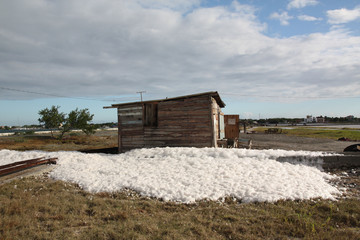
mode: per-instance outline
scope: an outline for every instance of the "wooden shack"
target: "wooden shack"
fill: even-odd
[[[224,120],[221,110],[225,105],[217,92],[206,92],[197,94],[157,100],[138,102],[115,104],[105,108],[117,108],[118,120],[118,149],[120,153],[135,148],[160,147],[170,146],[173,147],[217,147],[217,140],[221,138],[224,130],[219,129],[224,126],[223,120]]]

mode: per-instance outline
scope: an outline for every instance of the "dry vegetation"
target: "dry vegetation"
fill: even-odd
[[[360,169],[348,169],[346,175],[343,170],[336,172],[343,177],[336,183],[349,189],[347,196],[337,201],[322,200],[318,199],[309,201],[281,201],[274,203],[257,203],[245,204],[231,198],[227,198],[222,202],[205,201],[194,204],[179,204],[143,197],[130,190],[111,194],[107,193],[91,194],[82,190],[76,185],[59,181],[55,181],[44,176],[17,179],[0,186],[0,239],[360,239],[360,184],[359,177]],[[0,149],[9,149],[24,150],[37,149],[49,151],[94,149],[116,146],[116,133],[102,132],[90,137],[80,134],[71,134],[62,141],[43,136],[28,135],[4,137],[0,137]]]
[[[83,133],[71,133],[67,135],[61,140],[51,137],[50,134],[23,134],[19,135],[7,136],[0,137],[0,149],[6,149],[23,151],[27,150],[60,151],[64,150],[67,151],[79,151],[84,150],[106,148],[113,147],[117,147],[117,131],[101,131],[93,135],[88,136]]]
[[[360,207],[359,200],[352,198],[334,202],[322,200],[304,201],[280,201],[276,203],[259,203],[243,204],[228,198],[223,202],[201,202],[189,205],[164,202],[154,199],[144,198],[131,191],[111,194],[103,193],[96,195],[85,192],[75,185],[41,177],[19,179],[7,184],[0,186],[0,213],[1,217],[0,230],[0,239],[297,239],[301,238],[310,239],[360,239]]]
[[[346,138],[350,139],[354,141],[360,141],[360,133],[359,129],[350,129],[346,128],[340,129],[332,129],[324,128],[320,129],[315,127],[293,127],[290,129],[282,129],[281,133],[284,134],[295,136],[318,138],[332,139],[336,140],[343,137]],[[254,130],[258,132],[263,132],[270,128],[264,127],[258,127],[254,129]]]

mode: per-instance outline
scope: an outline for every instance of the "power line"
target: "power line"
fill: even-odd
[[[229,93],[225,93],[221,92],[222,95],[231,95],[241,97],[253,97],[262,98],[266,98],[291,99],[323,99],[342,98],[360,98],[360,96],[346,96],[342,95],[334,96],[327,96],[321,97],[323,96],[314,97],[308,96],[304,97],[292,96],[283,96],[265,95],[247,94]]]
[[[0,86],[0,89],[11,91],[27,93],[41,95],[54,97],[71,99],[82,100],[99,101],[109,102],[110,101],[112,102],[116,100],[109,100],[90,98],[74,97],[70,97],[56,94],[44,93],[37,92],[25,90],[11,88],[3,87]],[[135,97],[124,97],[125,99],[121,101],[131,100],[129,99],[135,99]]]
[[[137,98],[135,97],[122,97],[121,99],[117,98],[116,100],[114,99],[105,100],[105,99],[88,98],[76,97],[70,97],[62,95],[47,93],[31,91],[12,88],[4,87],[0,86],[0,89],[11,91],[20,92],[39,95],[63,98],[80,100],[97,101],[107,102],[124,101],[134,100]],[[293,96],[281,96],[269,95],[247,94],[231,93],[221,92],[222,95],[228,95],[242,97],[246,97],[267,98],[288,99],[322,99],[343,98],[360,98],[360,96],[346,96],[342,95],[334,96],[321,96],[315,97],[307,96],[303,97]],[[142,94],[147,92],[145,91],[138,91],[140,92],[135,92],[140,94],[141,100],[142,102]]]

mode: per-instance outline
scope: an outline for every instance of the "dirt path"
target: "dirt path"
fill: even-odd
[[[273,149],[296,150],[316,151],[335,152],[342,153],[344,149],[348,146],[357,143],[355,142],[347,142],[328,139],[314,138],[291,136],[283,134],[265,134],[261,133],[251,134],[247,134],[241,133],[240,138],[245,144],[246,140],[252,140],[252,149]]]

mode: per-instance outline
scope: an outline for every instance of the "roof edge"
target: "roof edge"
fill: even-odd
[[[168,101],[185,98],[190,98],[204,95],[208,95],[214,98],[221,108],[225,107],[226,106],[225,104],[220,97],[217,91],[212,91],[210,92],[206,92],[188,95],[181,96],[169,98],[162,99],[156,100],[141,101],[124,103],[117,104],[113,104],[110,106],[104,106],[103,108],[105,109],[116,108],[119,106],[131,105],[133,104],[146,103],[161,102]]]

